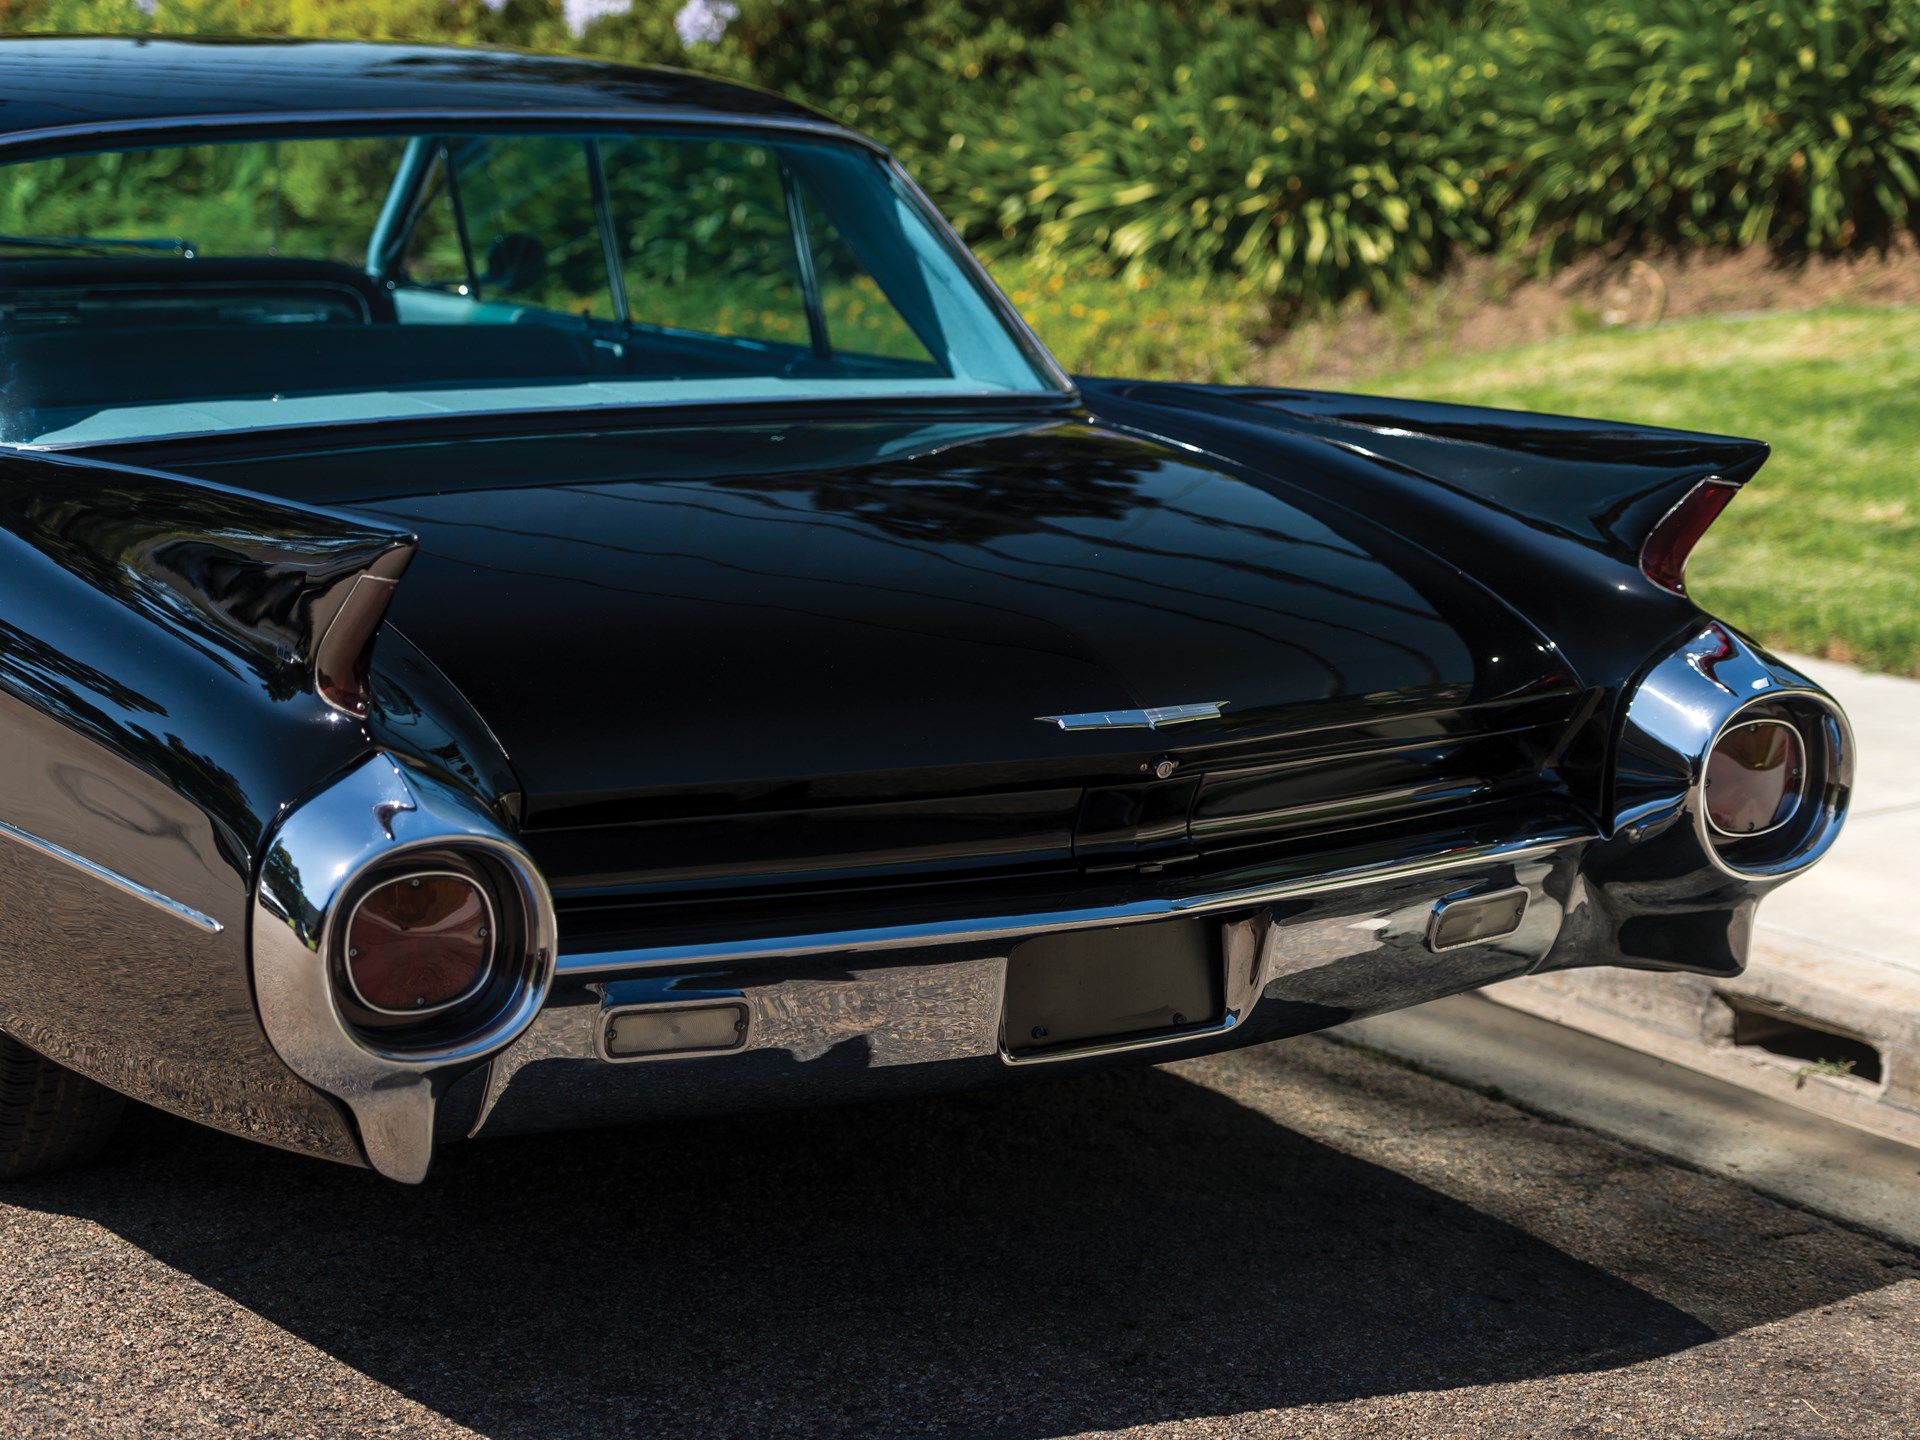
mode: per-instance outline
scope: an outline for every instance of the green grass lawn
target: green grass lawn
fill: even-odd
[[[1769,644],[1903,674],[1920,675],[1920,308],[1851,309],[1681,322],[1646,331],[1593,334],[1501,352],[1426,364],[1362,386],[1371,392],[1636,421],[1760,438],[1773,445],[1772,459],[1717,523],[1691,561],[1688,586],[1698,602]]]

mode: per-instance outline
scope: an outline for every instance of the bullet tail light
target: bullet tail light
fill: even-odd
[[[1739,489],[1737,484],[1720,480],[1703,480],[1662,518],[1641,548],[1641,570],[1650,581],[1675,595],[1686,595],[1685,567],[1693,550]]]
[[[1734,873],[1759,876],[1787,874],[1810,863],[1830,845],[1844,817],[1851,789],[1852,740],[1843,715],[1823,698],[1801,692],[1743,706],[1721,726],[1702,760],[1696,805],[1703,837],[1718,864]]]

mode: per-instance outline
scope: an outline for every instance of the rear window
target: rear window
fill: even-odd
[[[885,163],[859,145],[807,138],[629,131],[282,138],[73,154],[0,166],[0,440],[18,444],[85,444],[234,429],[510,410],[665,404],[1044,393],[1055,385],[1029,339],[1010,328],[944,228],[929,218]]]

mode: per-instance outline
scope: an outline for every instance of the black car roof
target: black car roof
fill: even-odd
[[[17,36],[0,39],[0,139],[21,137],[27,132],[207,119],[296,114],[315,117],[487,111],[506,118],[518,113],[632,112],[637,116],[728,117],[834,125],[816,111],[768,92],[674,69],[488,49],[314,40],[232,40],[203,37],[94,37]]]

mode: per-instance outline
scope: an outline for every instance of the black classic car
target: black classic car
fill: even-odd
[[[441,1143],[531,1130],[954,1088],[1269,1041],[1531,972],[1591,964],[1735,974],[1761,897],[1826,851],[1847,808],[1853,754],[1844,716],[1816,685],[1686,598],[1686,554],[1767,456],[1761,443],[1618,424],[1317,393],[1066,377],[886,152],[797,104],[697,76],[564,59],[396,46],[15,38],[0,57],[0,1176],[47,1168],[97,1149],[125,1095],[234,1133],[418,1182]]]

